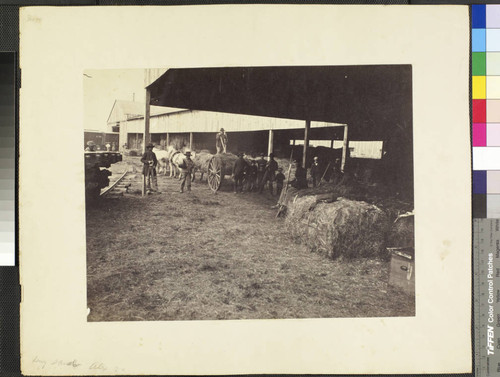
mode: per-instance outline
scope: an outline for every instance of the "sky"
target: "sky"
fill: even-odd
[[[114,69],[112,70],[86,70],[83,75],[84,95],[84,130],[91,130],[108,131],[107,124],[107,120],[115,100],[127,100],[132,101],[135,94],[135,101],[145,103],[145,69]]]

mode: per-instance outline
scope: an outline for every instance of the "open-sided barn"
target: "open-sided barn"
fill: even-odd
[[[292,148],[294,157],[302,159],[304,164],[309,165],[313,156],[319,154],[329,159],[341,158],[343,167],[350,153],[352,166],[362,170],[365,166],[380,173],[375,175],[390,185],[397,185],[410,195],[413,191],[412,82],[411,65],[381,65],[375,66],[263,67],[204,68],[190,69],[170,69],[150,75],[152,81],[146,89],[148,104],[129,101],[116,101],[107,120],[110,130],[119,132],[119,148],[143,149],[145,139],[163,147],[172,144],[178,148],[188,146],[196,150],[205,149],[215,153],[215,135],[222,127],[229,135],[228,151],[234,153],[239,151],[254,154],[274,152],[278,157],[289,157]],[[322,147],[311,150],[309,141]]]
[[[156,106],[191,110],[171,114],[163,125],[165,131],[189,133],[191,144],[196,143],[196,133],[207,133],[203,136],[211,138],[220,126],[231,132],[242,133],[243,145],[253,139],[260,147],[267,131],[268,140],[266,144],[268,151],[278,151],[292,140],[303,139],[303,163],[310,161],[308,151],[309,140],[349,139],[355,141],[377,141],[383,143],[384,153],[378,164],[379,177],[389,185],[398,186],[409,194],[413,194],[412,73],[412,67],[408,65],[360,65],[356,66],[311,66],[198,68],[169,69],[147,87],[144,125],[136,130],[146,131],[145,139],[154,141],[154,134],[160,131],[161,117],[156,117],[151,109]],[[347,125],[343,129],[332,125]],[[232,146],[241,148],[238,141]]]

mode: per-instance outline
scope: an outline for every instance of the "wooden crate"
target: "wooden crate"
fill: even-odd
[[[414,263],[415,257],[413,248],[391,248],[387,250],[391,251],[391,258],[389,280],[389,284],[401,288],[406,292],[411,294],[415,294],[415,274]]]

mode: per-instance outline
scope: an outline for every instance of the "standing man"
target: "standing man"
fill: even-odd
[[[332,182],[336,185],[337,184],[341,181],[343,174],[341,171],[341,167],[340,165],[341,163],[339,158],[336,158],[333,166],[331,178]]]
[[[243,153],[239,152],[241,153],[238,153],[238,158],[235,163],[233,167],[232,176],[234,180],[234,193],[241,192],[243,191],[243,182],[247,166],[247,164],[243,157]]]
[[[184,151],[185,157],[182,162],[179,166],[179,168],[181,172],[181,182],[180,193],[184,193],[184,187],[186,187],[187,191],[191,193],[191,182],[192,172],[194,167],[194,163],[191,159],[191,151],[189,150]]]
[[[278,195],[279,197],[282,191],[285,178],[284,173],[283,175],[283,170],[280,166],[280,168],[278,168],[278,172],[276,175],[277,197]]]
[[[318,157],[316,155],[313,160],[313,162],[311,166],[310,172],[312,179],[313,183],[313,187],[317,187],[317,185],[319,185],[321,178],[321,170]]]
[[[264,153],[260,153],[260,159],[258,159],[256,163],[257,165],[257,187],[260,191],[261,184],[262,184],[266,168],[267,163],[265,159],[264,158]]]
[[[145,180],[146,178],[147,192],[148,194],[154,191],[158,191],[156,169],[157,163],[157,159],[155,154],[152,150],[154,145],[150,143],[146,147],[146,152],[142,155],[141,161],[143,164],[143,173]]]
[[[226,153],[228,138],[223,128],[221,128],[219,133],[217,133],[216,138],[216,144],[217,154],[224,153]]]
[[[277,163],[274,159],[274,155],[272,152],[269,156],[269,160],[266,165],[264,177],[262,181],[259,190],[260,194],[261,193],[266,183],[269,182],[269,190],[272,196],[273,194],[273,183],[275,180],[275,174],[278,168],[278,164]]]
[[[293,188],[301,189],[308,188],[306,173],[306,169],[303,168],[300,160],[296,160],[296,169],[295,176],[294,180],[292,180],[291,184]]]
[[[255,160],[251,160],[250,166],[248,168],[248,175],[247,184],[248,190],[249,192],[254,191],[255,187],[256,187],[257,173],[257,167],[256,162]]]

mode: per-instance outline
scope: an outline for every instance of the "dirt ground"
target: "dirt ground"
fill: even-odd
[[[158,180],[161,193],[143,197],[139,194],[141,178],[138,158],[127,157],[124,162],[112,166],[112,180],[132,165],[136,167],[136,173],[129,173],[130,186],[128,195],[103,197],[96,205],[87,207],[87,265],[89,321],[183,320],[295,318],[415,316],[415,297],[387,284],[389,277],[389,261],[366,259],[350,261],[335,261],[318,254],[307,251],[303,245],[295,244],[290,238],[282,220],[275,218],[276,210],[271,208],[277,201],[266,192],[262,194],[252,193],[234,194],[227,180],[218,194],[212,193],[205,182],[194,182],[192,193],[179,193],[180,181],[161,176]]]

